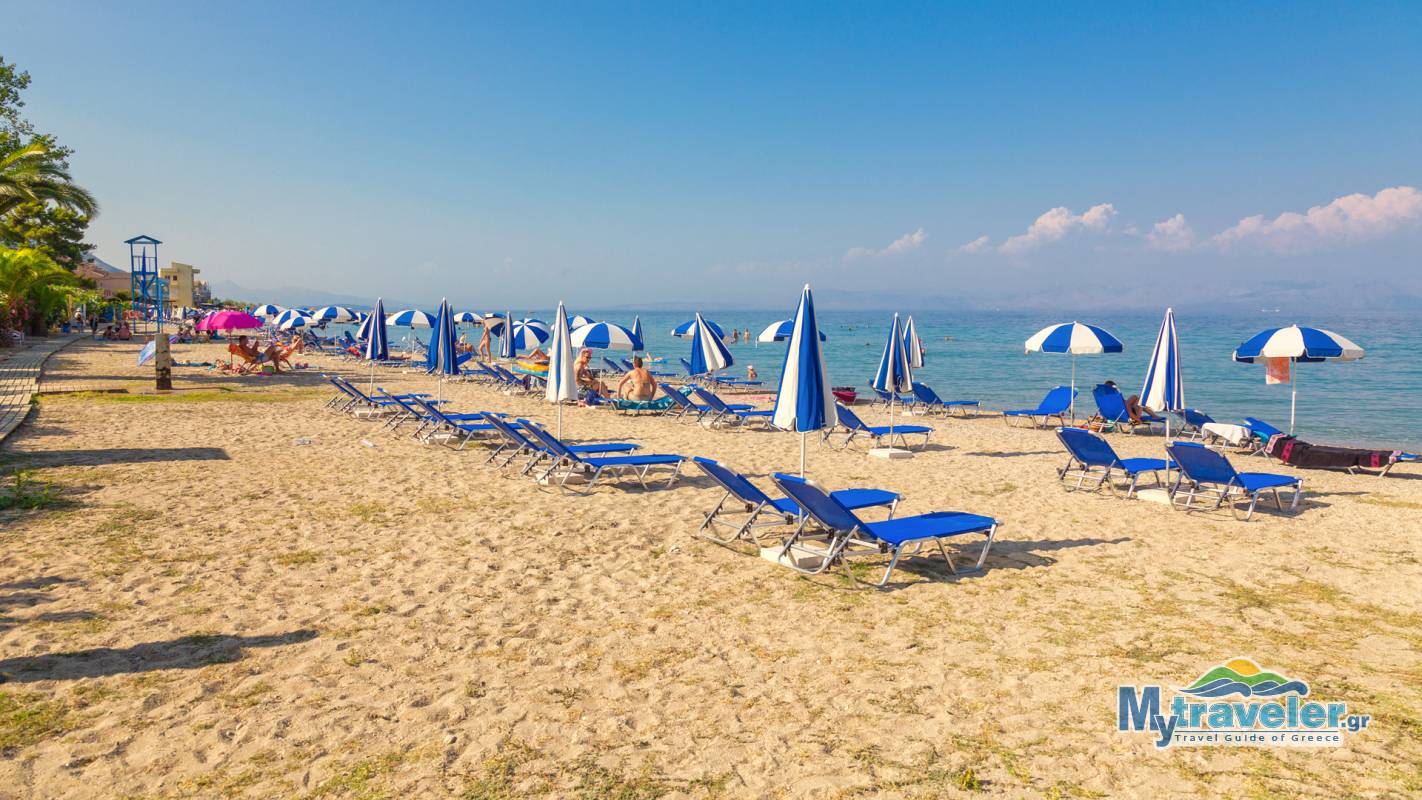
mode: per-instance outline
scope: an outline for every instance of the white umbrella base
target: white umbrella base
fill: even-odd
[[[1150,488],[1146,489],[1138,489],[1133,496],[1141,500],[1162,504],[1169,505],[1171,502],[1169,491],[1163,488]]]
[[[868,451],[868,455],[878,458],[887,459],[905,459],[912,458],[913,454],[909,451],[904,449],[888,447],[889,448],[875,448]]]
[[[812,569],[820,564],[822,557],[809,553],[788,553],[782,558],[780,554],[783,547],[779,546],[761,547],[759,553],[761,558],[779,566],[796,567],[803,569]]]

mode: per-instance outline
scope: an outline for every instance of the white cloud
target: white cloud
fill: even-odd
[[[1315,206],[1302,213],[1286,212],[1271,220],[1259,215],[1244,218],[1232,227],[1213,237],[1211,243],[1226,248],[1239,244],[1252,244],[1279,252],[1299,252],[1341,242],[1376,238],[1422,221],[1422,192],[1410,185],[1383,189],[1373,196],[1357,193],[1340,197],[1323,206]]]
[[[1066,207],[1056,207],[1040,215],[1029,227],[1025,233],[1009,238],[999,247],[999,251],[1011,255],[1018,255],[1037,248],[1046,243],[1059,241],[1075,230],[1084,230],[1096,232],[1105,230],[1116,211],[1112,203],[1103,203],[1092,207],[1078,216]]]
[[[885,255],[899,255],[917,249],[928,237],[923,227],[916,230],[895,240],[882,250],[860,247],[850,248],[844,255],[845,260],[853,260],[867,257]]]
[[[1182,214],[1178,213],[1172,217],[1155,224],[1150,232],[1144,235],[1149,247],[1158,250],[1177,252],[1190,249],[1195,243],[1195,232]]]
[[[959,247],[958,252],[973,254],[980,253],[990,249],[990,238],[984,235]]]

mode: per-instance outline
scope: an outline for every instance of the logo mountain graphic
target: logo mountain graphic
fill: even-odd
[[[1270,697],[1294,693],[1304,697],[1310,692],[1306,683],[1288,678],[1275,672],[1262,670],[1256,663],[1247,658],[1237,658],[1208,670],[1189,686],[1179,691],[1199,697],[1214,698],[1237,694],[1243,697]]]

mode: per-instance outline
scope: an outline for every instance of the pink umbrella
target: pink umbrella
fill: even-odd
[[[228,331],[242,329],[259,329],[264,327],[265,323],[260,319],[245,312],[228,310],[222,310],[209,315],[199,322],[195,327],[198,330],[215,331],[213,330]]]

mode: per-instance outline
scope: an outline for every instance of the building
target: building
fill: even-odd
[[[159,269],[159,278],[166,281],[166,291],[164,297],[169,307],[193,307],[197,305],[195,301],[195,284],[194,275],[201,271],[190,265],[171,261],[169,268]]]
[[[129,271],[117,268],[92,253],[88,253],[75,269],[76,275],[93,281],[105,299],[111,299],[121,292],[126,294],[131,291],[131,280]]]

